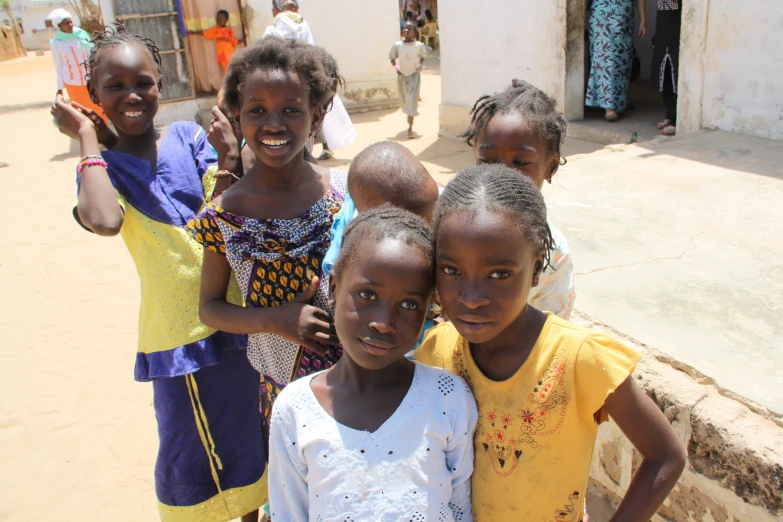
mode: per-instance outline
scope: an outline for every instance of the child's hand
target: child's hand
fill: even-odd
[[[80,132],[91,129],[95,132],[95,125],[90,119],[79,111],[63,101],[62,95],[58,94],[51,110],[51,113],[57,126],[62,133],[78,141]]]
[[[117,136],[112,131],[104,119],[91,109],[85,107],[76,102],[71,102],[71,106],[79,111],[84,115],[87,116],[94,125],[99,143],[110,149],[117,143]]]
[[[219,163],[224,158],[230,155],[238,156],[239,152],[239,145],[233,129],[228,119],[218,107],[214,105],[212,112],[214,118],[210,124],[208,132],[208,141],[215,149],[218,155]]]
[[[294,300],[277,308],[282,315],[279,322],[278,331],[274,332],[291,341],[320,354],[325,354],[326,345],[338,345],[339,341],[331,332],[328,314],[319,308],[310,305],[309,302],[315,297],[320,281],[316,275],[306,290]]]

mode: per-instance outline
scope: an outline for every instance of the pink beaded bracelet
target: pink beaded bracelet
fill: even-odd
[[[77,167],[77,174],[80,175],[84,167],[101,165],[105,169],[109,168],[107,164],[101,157],[88,156],[83,159]]]

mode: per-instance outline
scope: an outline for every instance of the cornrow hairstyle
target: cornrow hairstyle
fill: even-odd
[[[357,249],[358,245],[364,240],[374,246],[384,239],[398,239],[421,250],[430,264],[430,274],[434,286],[434,248],[431,228],[424,219],[406,210],[387,204],[368,211],[359,215],[349,224],[344,233],[343,240],[339,255],[332,269],[332,277],[339,277],[345,267],[354,256],[369,249]]]
[[[538,249],[538,253],[544,255],[543,271],[550,266],[550,253],[554,247],[554,242],[547,219],[547,209],[542,195],[534,183],[526,176],[522,176],[515,170],[500,164],[482,164],[462,171],[446,186],[437,203],[433,220],[434,235],[437,239],[444,218],[450,213],[461,211],[473,211],[484,209],[493,212],[505,212],[513,216],[526,239]]]
[[[567,122],[561,113],[557,111],[555,99],[536,87],[527,82],[514,79],[511,84],[505,91],[491,95],[485,95],[478,99],[471,111],[471,123],[469,127],[460,137],[465,138],[468,145],[474,147],[493,117],[498,114],[518,113],[529,123],[533,125],[537,133],[547,144],[550,151],[559,153],[566,136]]]
[[[106,26],[102,32],[93,33],[92,43],[93,45],[87,62],[83,65],[87,72],[85,79],[89,82],[100,65],[100,58],[104,51],[108,49],[123,46],[138,46],[148,52],[151,58],[156,65],[156,69],[159,79],[163,73],[162,60],[160,50],[155,42],[151,39],[140,35],[128,33],[122,24],[115,24],[114,29],[110,26]]]
[[[268,36],[235,53],[230,62],[223,86],[225,103],[230,110],[239,110],[243,98],[246,78],[253,71],[264,68],[292,71],[298,74],[306,86],[309,94],[309,104],[311,108],[328,104],[335,93],[335,78],[340,77],[335,60],[330,56],[332,61],[329,65],[332,69],[327,71],[324,58],[328,53],[322,49],[297,41]]]

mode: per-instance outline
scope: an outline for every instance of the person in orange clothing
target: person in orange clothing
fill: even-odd
[[[228,65],[238,43],[243,41],[243,39],[236,40],[233,29],[227,26],[229,18],[229,13],[225,10],[218,10],[216,17],[217,25],[209,29],[202,31],[193,31],[189,34],[202,34],[206,39],[215,40],[216,46],[217,60],[222,69],[224,75],[225,75]]]

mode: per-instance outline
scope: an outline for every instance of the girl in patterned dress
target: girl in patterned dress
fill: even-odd
[[[270,474],[270,503],[273,522],[336,521],[419,521],[472,522],[470,484],[473,465],[472,438],[476,423],[476,404],[465,382],[443,370],[408,361],[404,355],[416,345],[434,289],[433,250],[430,226],[421,216],[386,204],[362,214],[349,224],[330,279],[331,295],[335,308],[335,327],[346,353],[333,368],[288,385],[275,403],[271,429]]]
[[[224,84],[224,103],[231,111],[257,161],[231,188],[209,203],[189,225],[192,235],[204,248],[204,263],[200,302],[200,315],[205,324],[235,334],[249,334],[248,359],[261,374],[261,407],[267,421],[274,400],[281,389],[292,380],[329,367],[337,361],[341,354],[326,307],[328,286],[320,265],[331,240],[330,231],[334,215],[339,211],[347,191],[347,178],[344,172],[305,162],[303,151],[308,137],[319,130],[325,110],[336,91],[337,77],[328,74],[323,64],[324,50],[293,40],[265,38],[236,54],[229,67]],[[225,298],[232,270],[236,275],[245,298],[245,307],[232,304]]]
[[[202,247],[189,236],[186,226],[216,187],[217,161],[210,149],[205,131],[194,122],[177,122],[159,131],[153,126],[162,86],[161,58],[157,47],[150,39],[128,34],[119,26],[116,32],[110,30],[95,37],[89,60],[88,88],[93,99],[100,104],[117,131],[116,145],[101,154],[94,122],[59,97],[52,115],[67,134],[79,136],[84,159],[77,170],[78,204],[73,214],[86,230],[102,236],[121,235],[135,263],[140,279],[139,349],[135,367],[136,381],[151,381],[160,442],[155,471],[155,485],[162,521],[225,522],[242,516],[243,522],[258,522],[258,509],[266,500],[265,452],[261,438],[261,417],[257,405],[258,373],[246,362],[246,337],[217,331],[200,322],[197,307],[201,273]],[[235,283],[230,293],[234,302],[242,302]]]
[[[685,466],[685,447],[659,408],[636,384],[632,375],[640,354],[601,332],[576,326],[550,313],[542,312],[529,305],[526,299],[547,265],[552,244],[543,196],[531,180],[502,165],[482,165],[462,171],[447,187],[437,203],[433,225],[436,244],[436,280],[444,311],[451,321],[431,330],[416,353],[418,361],[444,368],[464,378],[476,396],[479,418],[474,438],[475,459],[472,480],[472,505],[477,521],[582,521],[591,461],[599,423],[609,414],[643,457],[613,520],[649,521],[670,492]]]
[[[532,180],[541,191],[545,181],[549,183],[565,160],[560,154],[560,148],[566,136],[566,119],[557,111],[554,99],[525,81],[513,80],[511,85],[503,92],[481,97],[473,107],[471,125],[462,136],[474,150],[477,164],[487,164],[500,163],[512,168]],[[572,259],[568,242],[560,230],[548,223],[554,240],[548,268],[541,274],[538,285],[531,289],[528,299],[529,304],[541,310],[551,312],[567,320],[572,312],[575,296]]]

